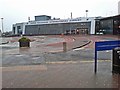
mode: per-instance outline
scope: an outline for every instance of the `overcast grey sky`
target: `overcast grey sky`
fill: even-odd
[[[91,17],[97,16],[101,16],[105,17],[108,16],[117,15],[118,13],[118,1],[120,0],[0,0],[0,18],[4,18],[3,22],[4,24],[4,31],[11,31],[12,29],[12,24],[22,22],[27,22],[29,17],[32,19],[30,20],[34,20],[34,16],[37,15],[49,15],[53,17],[64,19],[65,18],[70,18],[70,14],[72,11],[73,15],[73,18],[80,17],[84,17],[85,15],[85,10],[89,10],[88,15],[89,16],[93,16]],[[0,23],[0,30],[1,28],[1,21]]]

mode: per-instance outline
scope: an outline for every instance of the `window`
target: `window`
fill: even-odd
[[[13,34],[15,34],[15,27],[13,27]]]
[[[17,26],[17,31],[18,33],[16,34],[22,34],[21,26]]]

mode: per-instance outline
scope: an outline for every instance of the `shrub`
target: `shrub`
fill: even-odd
[[[17,41],[22,42],[28,42],[32,41],[28,38],[24,37],[21,38]]]

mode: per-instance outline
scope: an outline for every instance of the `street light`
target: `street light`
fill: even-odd
[[[1,18],[2,29],[2,33],[4,33],[3,23],[3,19],[5,18]]]
[[[84,11],[86,12],[86,19],[87,21],[88,11],[88,10]]]

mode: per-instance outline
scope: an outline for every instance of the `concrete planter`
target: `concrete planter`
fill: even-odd
[[[23,38],[19,39],[19,47],[30,47],[30,39],[29,39],[25,37],[21,37]]]
[[[20,41],[19,43],[19,47],[30,47],[30,42],[28,41]]]

